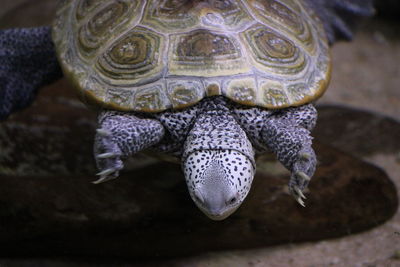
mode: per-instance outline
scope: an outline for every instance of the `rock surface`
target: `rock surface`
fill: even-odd
[[[33,106],[0,124],[0,255],[5,256],[52,256],[61,255],[147,258],[189,255],[209,251],[258,247],[284,243],[325,239],[362,231],[378,225],[391,217],[397,209],[397,195],[393,184],[382,170],[320,143],[315,145],[320,164],[310,186],[306,208],[300,207],[287,193],[288,173],[268,162],[258,162],[259,169],[249,196],[240,209],[227,220],[220,222],[211,221],[199,211],[189,197],[179,165],[160,163],[124,172],[119,179],[100,185],[92,185],[94,169],[91,149],[94,130],[95,114],[84,107],[70,94],[69,87],[62,81],[44,90]]]
[[[345,152],[356,156],[363,157],[370,156],[378,153],[391,154],[400,153],[400,144],[399,140],[400,134],[400,120],[388,117],[371,111],[356,109],[344,106],[334,105],[323,105],[318,108],[319,114],[318,122],[313,132],[314,136],[322,143],[331,145]]]

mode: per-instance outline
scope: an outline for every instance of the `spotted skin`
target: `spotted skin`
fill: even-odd
[[[250,189],[255,170],[254,152],[251,143],[248,139],[246,134],[236,120],[227,102],[219,100],[222,98],[217,98],[213,101],[207,101],[202,104],[201,111],[197,117],[192,128],[188,134],[185,141],[181,158],[188,187],[192,197],[199,208],[212,219],[223,219],[230,215],[243,201]],[[247,171],[240,170],[239,167],[246,167]]]
[[[96,158],[97,167],[102,170],[99,174],[100,178],[97,183],[112,179],[118,177],[120,170],[124,168],[122,160],[159,142],[164,137],[164,128],[159,121],[151,119],[141,119],[131,114],[114,111],[103,111],[99,116],[98,120],[101,127],[97,132],[95,139],[94,151]]]
[[[254,175],[255,169],[251,160],[241,153],[234,150],[203,150],[190,154],[183,164],[183,170],[185,175],[188,188],[192,198],[200,209],[213,220],[221,220],[227,217],[237,209],[243,201],[249,192]]]
[[[312,138],[308,129],[315,125],[316,113],[311,104],[297,109],[293,108],[286,110],[282,113],[271,117],[268,124],[264,126],[261,132],[261,138],[267,146],[271,152],[275,153],[278,159],[285,167],[291,171],[291,177],[289,183],[289,189],[291,193],[300,204],[304,206],[302,198],[306,198],[300,193],[304,190],[315,171],[316,165],[316,156],[311,146],[312,142]]]
[[[255,107],[251,108],[238,105],[223,97],[219,96],[206,98],[195,106],[179,111],[167,111],[157,114],[104,111],[99,117],[100,131],[96,137],[95,150],[98,166],[101,171],[100,182],[116,177],[123,166],[122,160],[144,149],[149,149],[175,156],[181,159],[182,167],[190,195],[196,204],[206,215],[215,220],[224,219],[236,210],[244,200],[250,190],[256,168],[254,157],[256,153],[274,153],[282,164],[291,171],[289,189],[297,201],[302,205],[303,191],[314,173],[316,164],[316,156],[311,146],[312,142],[310,131],[315,125],[317,114],[315,109],[311,104],[298,107],[276,110],[269,110]]]

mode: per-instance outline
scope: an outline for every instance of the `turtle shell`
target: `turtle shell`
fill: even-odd
[[[290,0],[147,0],[63,0],[60,4],[53,27],[53,37],[60,63],[66,76],[71,80],[86,102],[94,103],[98,106],[127,111],[159,112],[171,108],[182,108],[193,105],[207,96],[223,95],[238,103],[274,109],[305,104],[318,98],[326,89],[330,76],[330,58],[327,41],[322,25],[315,14],[302,1]]]

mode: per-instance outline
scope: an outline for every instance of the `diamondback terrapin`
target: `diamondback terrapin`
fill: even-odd
[[[316,111],[310,102],[319,97],[326,89],[330,74],[330,62],[327,39],[322,25],[316,15],[300,1],[289,0],[215,1],[184,1],[80,0],[76,1],[63,1],[59,8],[53,30],[53,39],[63,72],[75,86],[85,102],[100,108],[99,127],[95,140],[95,152],[100,178],[96,183],[116,178],[123,167],[123,159],[145,149],[153,149],[180,157],[190,195],[199,208],[212,219],[223,219],[236,210],[249,192],[256,168],[253,154],[271,151],[292,172],[289,184],[290,192],[302,206],[303,191],[315,170],[316,160],[309,133],[316,121]]]
[[[238,208],[249,192],[255,171],[254,154],[272,152],[291,173],[289,188],[296,200],[303,205],[303,192],[315,171],[316,157],[311,145],[310,132],[315,125],[317,114],[311,102],[321,96],[327,87],[330,75],[330,60],[326,32],[331,43],[337,36],[351,37],[345,20],[335,12],[342,10],[345,14],[368,15],[372,12],[371,3],[359,4],[357,0],[216,0],[65,0],[60,2],[52,32],[58,59],[64,73],[77,89],[83,101],[99,110],[98,127],[94,149],[100,177],[98,183],[117,177],[122,168],[124,159],[142,150],[150,149],[180,158],[190,195],[198,207],[212,219],[224,219]],[[8,111],[26,105],[37,87],[59,77],[47,28],[0,31],[0,52],[2,91],[5,97],[0,100],[0,116],[5,117]],[[41,64],[47,57],[49,64]]]

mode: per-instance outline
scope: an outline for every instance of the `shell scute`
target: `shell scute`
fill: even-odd
[[[198,102],[204,97],[204,84],[200,81],[194,80],[172,79],[167,79],[167,89],[170,100],[172,107],[177,109],[186,107]]]
[[[162,31],[175,32],[180,30],[189,28],[195,26],[199,20],[197,16],[193,16],[191,11],[192,7],[192,1],[184,0],[154,0],[152,1],[148,1],[147,5],[142,22],[142,24],[147,25],[154,28]]]
[[[160,49],[162,52],[164,45],[163,37],[157,33],[145,28],[139,27],[135,27],[131,31],[127,32],[120,38],[111,43],[108,49],[98,57],[96,67],[101,73],[105,79],[110,78],[114,80],[111,83],[118,83],[116,80],[124,80],[132,83],[140,81],[140,78],[145,78],[160,73],[163,67],[161,63],[161,56]]]
[[[133,1],[127,0],[120,0],[118,1],[89,1],[93,4],[89,5],[95,10],[87,10],[87,14],[88,19],[83,22],[79,27],[77,31],[79,48],[83,57],[90,58],[94,56],[99,52],[98,48],[106,44],[109,39],[112,39],[114,32],[123,27],[130,22],[131,18],[138,10],[138,1],[134,0]],[[76,12],[79,15],[79,4],[86,1],[80,1]],[[91,6],[99,7],[96,9]]]
[[[107,90],[106,101],[107,102],[111,104],[111,105],[120,106],[127,109],[130,107],[133,99],[133,93],[131,90],[127,90],[122,88],[111,88]]]
[[[165,85],[158,83],[154,84],[151,84],[135,91],[135,95],[132,103],[135,109],[138,110],[145,111],[164,110],[165,106],[164,102],[166,98],[165,93]]]
[[[248,72],[250,69],[246,61],[243,56],[242,52],[236,39],[230,35],[201,29],[184,34],[174,35],[171,36],[169,51],[170,54],[168,64],[169,75],[185,75],[202,76],[206,77],[228,75],[237,74],[239,69],[242,69],[242,72]]]
[[[245,31],[243,35],[249,45],[249,51],[255,64],[261,69],[269,73],[286,74],[292,75],[301,72],[307,64],[306,59],[307,61],[306,55],[294,42],[283,35],[270,28],[269,28],[264,25],[258,24]]]
[[[97,0],[81,0],[83,1],[79,1],[79,2],[76,9],[76,16],[77,20],[81,20],[88,16],[93,10],[101,4],[102,4],[102,2]]]
[[[280,83],[273,81],[267,81],[263,80],[265,81],[261,81],[259,87],[262,94],[261,98],[263,103],[267,107],[273,108],[281,106],[285,106],[289,104],[289,99],[285,90],[281,83]]]
[[[299,101],[303,99],[304,99],[305,96],[311,96],[312,94],[311,90],[309,90],[308,86],[304,83],[295,83],[297,84],[293,84],[289,85],[287,90],[294,101]]]
[[[226,90],[227,97],[228,97],[235,102],[247,105],[252,105],[250,106],[256,105],[257,93],[257,89],[254,77],[251,77],[247,78],[235,79],[228,82]]]
[[[208,26],[217,29],[226,29],[233,30],[243,28],[252,20],[251,16],[243,5],[240,1],[212,1],[210,7],[202,9],[200,15],[202,24],[207,27]]]
[[[273,25],[275,29],[284,32],[298,40],[297,44],[306,48],[310,53],[315,49],[314,39],[309,24],[310,20],[305,13],[301,13],[302,9],[296,1],[262,0],[251,0],[250,3],[255,15],[261,21],[267,25]]]

